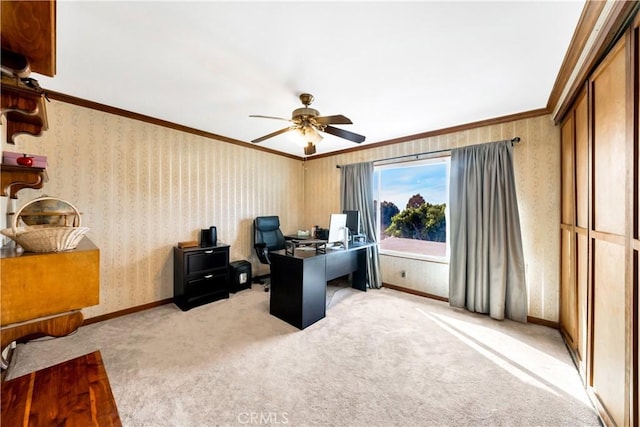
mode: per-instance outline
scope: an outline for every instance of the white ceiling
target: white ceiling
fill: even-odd
[[[584,5],[583,1],[487,2],[382,2],[378,1],[264,2],[177,1],[107,2],[57,0],[57,75],[53,78],[34,75],[44,88],[247,142],[287,126],[287,122],[249,117],[250,113],[289,118],[293,109],[302,107],[297,95],[306,91],[316,96],[313,105],[323,115],[344,114],[355,124],[335,126],[367,136],[367,144],[545,107]],[[260,143],[265,147],[303,157],[302,147],[291,141],[290,132]],[[317,154],[354,147],[354,143],[327,134],[317,146]]]

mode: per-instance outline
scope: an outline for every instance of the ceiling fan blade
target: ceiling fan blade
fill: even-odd
[[[271,138],[286,132],[290,130],[290,129],[291,128],[287,127],[274,132],[251,141],[253,143],[258,143],[270,138]]]
[[[291,121],[292,120],[284,118],[271,116],[259,115],[249,115],[249,117],[258,118],[276,119],[277,120]]]
[[[324,128],[324,132],[334,135],[338,137],[346,139],[356,143],[361,143],[365,140],[365,136],[360,135],[352,132],[337,128],[331,126],[327,126]]]
[[[315,121],[320,124],[326,125],[333,124],[353,124],[351,120],[348,118],[342,115],[333,115],[331,116],[325,116],[315,117]]]

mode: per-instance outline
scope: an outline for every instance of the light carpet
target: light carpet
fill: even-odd
[[[556,330],[538,325],[501,321],[451,308],[445,303],[386,289],[359,292],[349,288],[329,287],[327,317],[301,331],[269,314],[269,294],[260,286],[254,285],[253,289],[240,292],[229,298],[184,312],[171,304],[83,327],[69,337],[36,341],[19,346],[10,376],[15,377],[100,349],[124,426],[330,425],[334,426],[600,426],[562,339]]]

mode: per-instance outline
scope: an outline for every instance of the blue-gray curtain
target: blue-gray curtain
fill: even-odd
[[[450,305],[489,315],[493,318],[502,320],[506,317],[516,321],[527,322],[527,296],[520,224],[513,169],[513,147],[511,141],[496,142],[453,149],[451,153],[450,186],[450,256],[449,295]]]
[[[373,193],[373,163],[369,162],[341,166],[341,204],[343,210],[356,210],[360,211],[362,226],[368,242],[376,242],[374,202]],[[367,253],[368,259],[367,266],[368,288],[381,288],[382,284],[380,269],[379,252],[377,244],[367,249]]]

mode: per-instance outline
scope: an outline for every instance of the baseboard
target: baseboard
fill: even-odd
[[[560,329],[560,325],[559,322],[556,322],[531,316],[527,316],[527,322],[530,323],[536,324],[549,327],[555,329]]]
[[[168,298],[166,299],[126,309],[83,320],[82,326],[83,326],[135,313],[164,305],[173,302],[173,298]],[[381,286],[391,289],[410,294],[441,301],[448,302],[448,298],[428,293],[383,282]],[[559,323],[531,316],[527,316],[527,322],[541,325],[556,329],[560,328]],[[269,277],[269,275],[259,276],[253,278],[254,280],[259,277]]]
[[[168,298],[162,300],[122,310],[121,310],[103,315],[90,318],[83,321],[82,326],[83,326],[111,319],[139,312],[146,310],[164,305],[169,303],[173,303],[173,298]]]
[[[386,283],[383,282],[382,286],[402,292],[420,296],[445,302],[449,302],[448,298],[435,295],[424,292],[395,285]],[[549,327],[555,329],[561,328],[558,322],[551,321],[531,316],[527,316],[527,322],[544,326]]]
[[[382,285],[384,287],[402,292],[420,296],[440,301],[449,302],[449,298],[439,296],[421,291],[386,283],[383,282]]]

